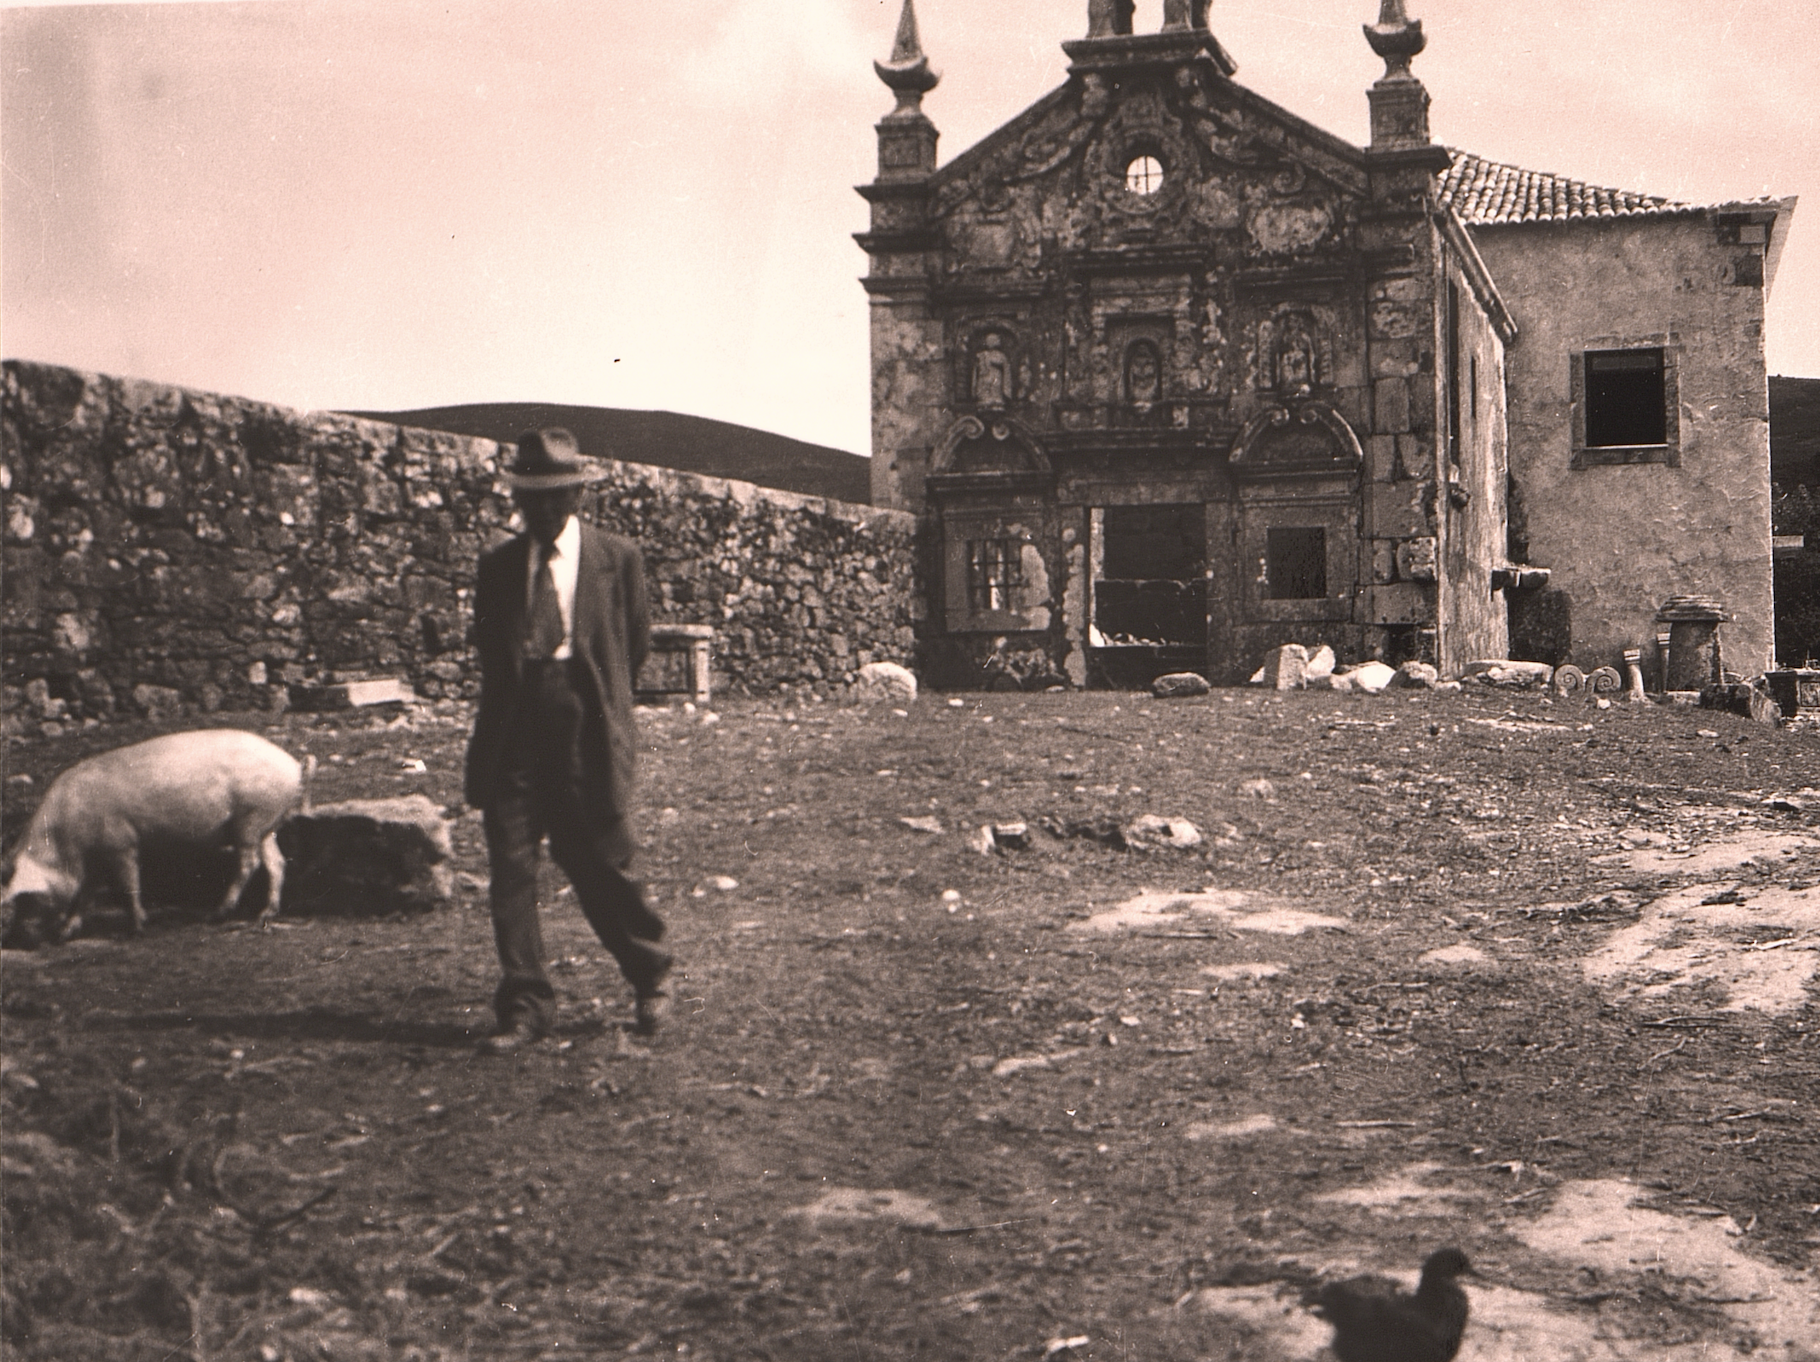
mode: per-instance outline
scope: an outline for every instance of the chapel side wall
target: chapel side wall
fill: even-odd
[[[472,576],[479,551],[506,536],[513,508],[502,475],[510,445],[27,362],[6,361],[0,415],[0,487],[5,519],[0,627],[6,638],[0,726],[106,717],[120,711],[246,709],[280,702],[287,683],[366,673],[407,677],[425,699],[473,696],[479,679],[469,644]],[[587,510],[594,521],[636,540],[644,553],[654,622],[712,624],[716,688],[748,693],[843,684],[867,661],[913,659],[914,517],[659,468],[608,461],[607,478]]]
[[[1763,350],[1764,290],[1739,278],[1738,262],[1751,248],[1720,241],[1720,226],[1706,213],[1669,218],[1475,228],[1473,236],[1515,318],[1520,336],[1506,356],[1512,482],[1529,562],[1552,570],[1551,586],[1570,612],[1571,647],[1554,661],[1620,666],[1623,648],[1640,647],[1654,684],[1656,612],[1671,595],[1716,596],[1734,618],[1720,630],[1726,667],[1749,676],[1771,665],[1773,632],[1767,377]],[[1573,468],[1572,357],[1585,349],[1664,343],[1677,351],[1679,466],[1654,463]]]
[[[1441,440],[1444,492],[1440,514],[1447,517],[1443,646],[1440,664],[1443,674],[1454,675],[1470,660],[1506,657],[1509,639],[1504,594],[1492,591],[1492,572],[1507,561],[1507,432],[1504,399],[1505,351],[1502,339],[1452,254],[1447,277],[1457,304],[1457,397],[1450,393],[1447,374],[1440,374],[1439,391],[1458,441]],[[1439,309],[1445,325],[1447,305]]]

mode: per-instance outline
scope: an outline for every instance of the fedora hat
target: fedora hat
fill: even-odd
[[[512,490],[540,491],[582,486],[601,480],[605,473],[596,462],[582,456],[573,433],[564,428],[554,427],[523,432],[518,438],[516,458],[505,474]]]

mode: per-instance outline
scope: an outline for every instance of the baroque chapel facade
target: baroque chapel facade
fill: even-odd
[[[936,684],[1134,685],[1173,669],[1240,681],[1279,643],[1331,644],[1342,658],[1426,659],[1453,673],[1469,660],[1533,652],[1597,667],[1661,628],[1665,603],[1697,601],[1728,622],[1728,666],[1764,655],[1769,631],[1767,384],[1762,362],[1762,299],[1792,201],[1700,208],[1519,172],[1433,143],[1427,93],[1410,68],[1424,35],[1393,0],[1364,34],[1387,68],[1370,90],[1371,144],[1353,147],[1244,88],[1208,23],[1208,0],[1165,0],[1160,30],[1135,33],[1132,0],[1089,0],[1087,36],[1065,44],[1068,81],[943,167],[921,97],[936,84],[907,0],[890,60],[875,65],[898,104],[877,126],[878,176],[859,191],[868,199],[873,400],[872,500],[922,517],[923,669]],[[1641,551],[1620,567],[1608,562],[1613,515],[1647,506]],[[1580,317],[1574,289],[1598,282],[1625,292],[1624,305]],[[1703,384],[1731,393],[1723,415],[1688,409]],[[1532,344],[1524,306],[1550,314]]]

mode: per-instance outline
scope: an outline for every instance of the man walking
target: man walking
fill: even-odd
[[[665,927],[626,872],[636,846],[628,823],[635,757],[632,687],[649,642],[641,555],[634,544],[584,523],[576,515],[582,488],[604,476],[565,429],[524,432],[507,477],[527,532],[481,555],[477,576],[474,632],[482,673],[480,702],[466,763],[465,799],[483,812],[491,873],[490,904],[503,976],[495,995],[497,1029],[482,1047],[503,1054],[533,1044],[553,1029],[555,993],[547,975],[536,893],[539,845],[547,836],[552,857],[568,876],[584,915],[634,990],[636,1029],[654,1032],[668,1005],[663,985],[673,959],[657,946]]]

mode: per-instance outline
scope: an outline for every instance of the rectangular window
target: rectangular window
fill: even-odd
[[[1590,449],[1665,445],[1668,441],[1666,370],[1662,348],[1587,352],[1585,356],[1585,446]]]
[[[1294,528],[1272,528],[1267,531],[1265,600],[1290,600],[1324,598],[1327,594],[1327,586],[1325,529],[1320,527]]]
[[[969,541],[968,576],[969,604],[973,612],[1014,612],[1021,609],[1023,581],[1021,562],[1021,540],[999,538]]]

